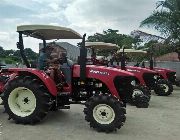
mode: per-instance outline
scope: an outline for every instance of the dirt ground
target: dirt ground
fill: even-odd
[[[178,140],[180,137],[180,88],[178,89],[176,88],[174,92],[171,96],[167,97],[161,97],[153,95],[150,103],[150,107],[146,109],[139,109],[133,106],[127,106],[127,120],[125,124],[121,129],[116,132],[108,134],[103,133],[99,133],[89,127],[88,123],[84,119],[84,114],[82,113],[83,107],[82,105],[72,105],[70,110],[63,110],[56,112],[52,112],[48,115],[44,121],[37,125],[32,126],[26,125],[18,125],[11,121],[7,121],[8,115],[3,113],[3,106],[0,107],[0,140],[62,140],[133,140]]]

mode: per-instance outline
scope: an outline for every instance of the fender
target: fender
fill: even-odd
[[[3,76],[9,77],[7,78],[7,82],[4,78],[1,82],[0,80],[0,93],[3,93],[5,87],[8,83],[9,82],[14,79],[17,75],[17,73],[11,73],[6,70],[8,69],[5,69],[5,72],[2,72],[2,69],[0,72],[0,76],[4,77]],[[4,70],[3,69],[3,71],[4,71]]]
[[[40,79],[44,84],[47,88],[51,95],[52,94],[54,96],[58,95],[57,94],[57,90],[55,82],[44,72],[40,70],[29,68],[11,68],[7,70],[11,73],[16,73],[18,75],[33,75]]]

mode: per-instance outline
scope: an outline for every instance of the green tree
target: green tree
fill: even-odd
[[[119,47],[126,46],[126,48],[131,48],[135,46],[136,47],[141,42],[140,38],[136,37],[134,38],[128,35],[122,34],[117,33],[120,31],[117,30],[109,29],[105,31],[102,32],[104,33],[96,33],[93,35],[88,37],[88,41],[96,42],[101,41],[99,42],[113,43],[118,45]]]
[[[0,60],[3,61],[4,61],[9,64],[10,62],[10,64],[20,62],[22,62],[20,52],[20,50],[11,50],[13,49],[9,50],[4,50],[3,47],[0,46]],[[34,61],[37,60],[38,54],[33,51],[32,49],[28,48],[27,48],[24,50],[25,54],[30,61]]]
[[[137,48],[137,47],[141,41],[142,40],[138,37],[136,37],[134,38],[128,35],[118,33],[119,31],[117,30],[110,29],[106,30],[101,33],[96,33],[93,35],[88,37],[87,41],[94,42],[103,42],[117,44],[120,48],[124,47],[129,48]],[[100,55],[104,55],[106,56],[108,55],[108,51],[104,50],[97,53]]]
[[[38,58],[38,54],[34,52],[31,48],[25,48],[24,50],[25,54],[29,60],[36,60]]]
[[[4,55],[4,51],[3,47],[0,46],[0,57],[3,57]]]
[[[166,37],[166,43],[169,43],[175,47],[174,49],[175,49],[179,48],[180,44],[180,0],[167,0],[163,1],[159,1],[157,4],[156,10],[151,15],[141,22],[140,28],[141,27],[145,26],[150,27],[152,27],[161,32],[162,35]]]

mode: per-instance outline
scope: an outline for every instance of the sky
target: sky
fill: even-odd
[[[71,28],[78,32],[82,35],[85,33],[88,35],[92,35],[97,32],[101,32],[110,28],[119,30],[119,33],[126,34],[130,34],[131,31],[139,29],[146,32],[150,33],[154,33],[153,29],[143,28],[139,28],[140,22],[150,15],[153,11],[155,9],[157,0],[0,0],[0,45],[5,49],[16,49],[16,43],[18,40],[18,35],[16,31],[18,25],[38,24],[42,24],[57,25]],[[38,52],[38,44],[42,41],[37,39],[29,38],[24,38],[24,44],[26,48],[31,47],[34,51]],[[78,42],[80,42],[80,40],[66,40],[75,45]],[[66,41],[65,39],[61,41]]]

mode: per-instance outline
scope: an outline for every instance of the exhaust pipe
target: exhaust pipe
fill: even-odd
[[[84,34],[83,37],[81,46],[80,51],[80,58],[79,62],[80,66],[80,81],[85,81],[86,79],[86,64],[87,52],[87,48],[85,46],[85,40],[86,34]]]
[[[149,54],[151,55],[150,58],[150,69],[153,70],[153,62],[154,64],[153,60],[152,55],[153,57],[153,53]]]
[[[125,54],[124,50],[125,48],[123,46],[123,50],[121,60],[121,69],[123,70],[127,69],[124,67],[126,66],[125,61],[126,57],[125,59]]]

